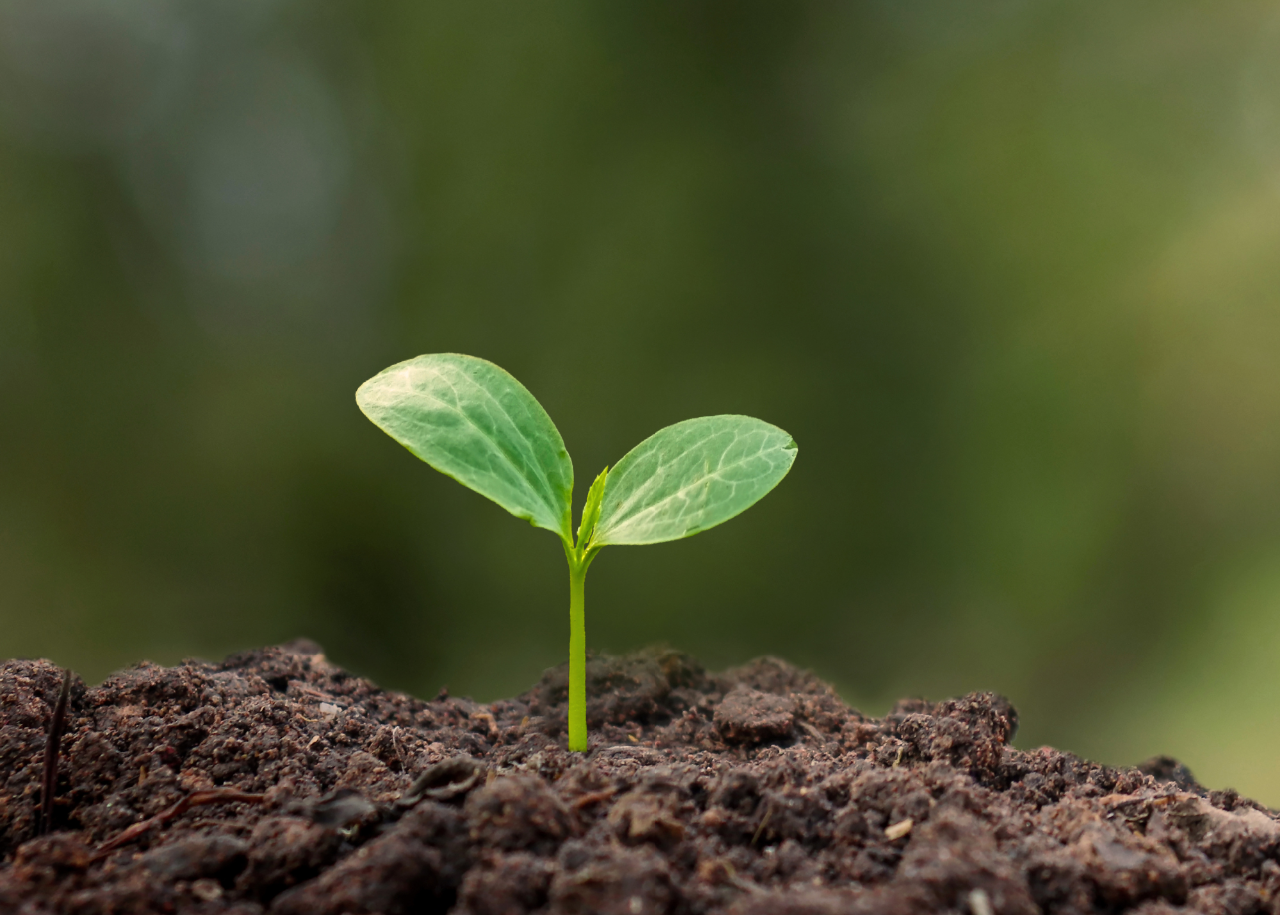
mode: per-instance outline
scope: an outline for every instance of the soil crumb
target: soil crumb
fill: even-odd
[[[162,913],[309,915],[443,913],[462,915],[658,915],[815,915],[949,912],[970,915],[1094,912],[1280,914],[1280,817],[1231,791],[1205,791],[1178,761],[1162,756],[1139,768],[1109,768],[1049,748],[1014,750],[1017,713],[1003,697],[983,692],[938,703],[903,701],[881,720],[862,716],[813,675],[770,657],[715,675],[681,653],[658,651],[588,661],[590,754],[565,750],[566,669],[556,668],[520,697],[486,705],[442,694],[429,702],[384,690],[327,662],[318,645],[299,642],[169,669],[143,663],[92,688],[73,680],[49,833],[39,836],[44,749],[62,672],[43,660],[0,663],[0,912],[28,915]]]

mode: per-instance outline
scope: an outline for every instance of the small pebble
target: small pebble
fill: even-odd
[[[901,821],[890,826],[885,829],[885,835],[888,840],[895,841],[909,834],[913,827],[914,823],[912,819],[908,818]]]
[[[993,910],[987,893],[982,889],[974,889],[968,895],[968,901],[970,910],[973,915],[993,915]]]
[[[195,881],[191,884],[191,891],[194,896],[199,899],[206,902],[212,902],[221,898],[223,894],[223,889],[220,883],[214,879],[206,878],[202,878]]]

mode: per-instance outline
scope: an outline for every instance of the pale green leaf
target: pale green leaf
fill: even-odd
[[[582,547],[590,543],[600,516],[603,497],[605,491],[608,475],[607,466],[597,477],[590,487],[583,509],[579,527],[577,544]]]
[[[723,415],[688,420],[664,428],[635,447],[609,472],[608,483],[592,543],[597,546],[656,543],[690,536],[734,517],[764,496],[787,474],[796,456],[797,446],[788,433],[768,423],[747,416]]]
[[[542,406],[518,380],[492,362],[460,354],[431,354],[398,363],[365,382],[357,391],[357,405],[373,422],[424,462],[533,524],[569,539],[573,468],[561,436]]]

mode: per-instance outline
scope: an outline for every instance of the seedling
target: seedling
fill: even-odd
[[[688,537],[726,521],[758,501],[786,475],[796,457],[797,445],[785,431],[758,419],[735,414],[688,419],[657,431],[596,477],[589,489],[575,540],[570,526],[574,470],[561,436],[545,410],[524,386],[496,364],[468,355],[432,353],[393,365],[359,386],[356,403],[369,419],[420,459],[517,516],[560,537],[570,572],[569,750],[587,751],[584,580],[592,561],[604,546],[651,544]]]

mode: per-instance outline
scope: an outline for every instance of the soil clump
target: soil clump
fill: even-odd
[[[170,669],[144,663],[91,688],[72,679],[49,832],[40,834],[44,750],[63,672],[45,661],[0,663],[0,912],[28,915],[162,913],[305,915],[451,913],[459,915],[658,915],[814,915],[947,912],[987,915],[1105,912],[1280,913],[1280,817],[1230,791],[1205,791],[1177,761],[1161,757],[1139,768],[1109,768],[1051,749],[1013,750],[1017,714],[1004,698],[985,692],[938,703],[904,700],[882,719],[863,717],[814,676],[771,657],[714,675],[682,653],[658,651],[588,661],[590,754],[565,750],[566,670],[553,669],[527,694],[486,705],[442,693],[428,702],[382,689],[329,663],[318,645],[301,640],[212,663],[191,661]]]

